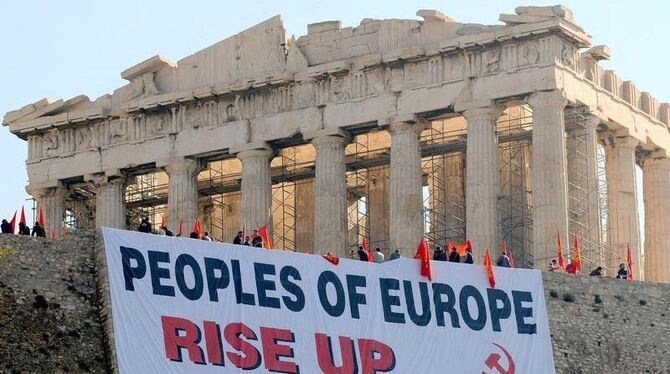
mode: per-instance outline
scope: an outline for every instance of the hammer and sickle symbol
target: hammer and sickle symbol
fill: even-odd
[[[490,354],[485,361],[485,365],[490,369],[495,369],[498,373],[503,374],[515,374],[515,365],[514,361],[512,357],[506,349],[496,343],[492,343],[497,347],[503,352],[506,357],[508,363],[508,367],[504,368],[500,363],[501,355],[495,352]],[[481,374],[487,374],[484,370]]]

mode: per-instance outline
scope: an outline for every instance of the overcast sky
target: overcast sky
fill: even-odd
[[[556,1],[464,0],[433,1],[429,0],[380,1],[376,0],[226,1],[134,1],[126,0],[104,1],[34,1],[22,0],[0,2],[0,115],[46,97],[52,99],[69,98],[82,94],[94,99],[124,84],[119,72],[153,55],[160,54],[175,61],[277,14],[282,14],[288,34],[304,35],[308,23],[339,19],[346,26],[355,26],[364,18],[414,18],[417,9],[436,9],[460,22],[496,24],[499,13],[512,13],[517,5],[554,5]],[[668,76],[670,53],[667,16],[670,9],[670,2],[658,0],[627,1],[623,0],[563,0],[563,4],[572,9],[578,22],[593,38],[594,44],[607,44],[613,50],[613,60],[605,65],[615,70],[620,77],[635,81],[642,91],[648,91],[664,103],[670,101],[670,87]],[[0,178],[0,217],[10,217],[28,197],[25,192],[27,181],[25,169],[26,143],[10,134],[7,128],[0,128]]]

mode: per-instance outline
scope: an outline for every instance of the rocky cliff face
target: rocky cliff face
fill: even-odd
[[[32,373],[79,372],[104,373],[108,366],[103,341],[103,331],[99,316],[94,255],[94,236],[84,234],[70,235],[63,240],[57,241],[0,234],[0,373]]]
[[[102,373],[109,371],[110,366],[104,330],[106,313],[99,297],[99,290],[108,290],[103,276],[103,287],[98,287],[95,237],[90,234],[70,234],[63,240],[56,241],[0,234],[0,373],[37,373],[70,372]],[[668,373],[670,369],[670,286],[662,284],[620,281],[614,279],[544,273],[544,284],[557,373]]]

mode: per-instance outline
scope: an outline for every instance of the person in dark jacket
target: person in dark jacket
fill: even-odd
[[[32,231],[32,236],[39,237],[46,237],[46,233],[44,228],[41,226],[39,222],[35,222],[35,224]]]
[[[251,240],[249,236],[246,236],[244,241],[242,245],[249,246],[251,246],[250,240]]]
[[[590,276],[598,276],[598,277],[602,276],[603,270],[603,268],[599,266],[597,268],[592,271],[589,275]]]
[[[19,223],[19,235],[28,236],[30,236],[30,230],[28,226],[24,223]]]
[[[242,239],[243,234],[242,231],[238,231],[238,232],[233,241],[233,244],[241,245],[242,243]]]
[[[151,224],[148,217],[144,217],[141,222],[138,228],[138,231],[140,232],[147,233],[152,233]]]
[[[260,235],[256,235],[252,237],[251,244],[254,247],[262,247],[263,240],[261,236]]]
[[[464,263],[469,264],[473,264],[474,262],[472,254],[472,250],[469,248],[468,248],[466,253],[466,257]]]
[[[3,219],[1,225],[0,224],[1,232],[4,234],[8,234],[13,233],[12,230],[11,226],[7,220],[5,219]]]
[[[496,262],[496,265],[500,267],[505,267],[509,268],[511,267],[511,263],[509,258],[506,253],[507,252],[503,252]]]
[[[359,257],[359,260],[362,261],[367,262],[368,260],[368,255],[361,245],[360,245],[357,253]]]
[[[191,232],[189,236],[189,238],[194,239],[200,239],[198,233],[194,232]]]
[[[460,262],[460,255],[457,250],[455,246],[452,246],[450,249],[451,251],[449,255],[448,260],[450,262]]]
[[[447,255],[446,253],[441,247],[437,246],[435,251],[433,255],[433,260],[436,261],[447,261]]]
[[[163,230],[165,234],[165,236],[173,237],[174,235],[174,234],[168,227],[164,226],[160,229]]]
[[[389,261],[392,260],[400,259],[402,257],[397,249],[390,254]]]
[[[621,263],[619,266],[619,270],[618,270],[616,278],[619,279],[627,279],[628,277],[628,271],[626,268],[625,264]]]

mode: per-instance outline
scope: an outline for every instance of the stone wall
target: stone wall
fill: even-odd
[[[544,284],[557,373],[575,374],[582,373],[670,373],[670,286],[653,283],[631,282],[609,278],[601,278],[544,273]]]
[[[110,368],[104,330],[111,330],[111,325],[105,326],[106,307],[100,314],[102,302],[99,296],[107,291],[106,284],[101,293],[96,283],[95,237],[88,234],[69,234],[65,240],[56,241],[5,235],[0,235],[0,346],[0,373],[27,372],[33,373],[52,372],[106,372]],[[557,373],[670,373],[670,286],[651,283],[629,282],[612,279],[544,273],[544,283]],[[106,283],[106,277],[101,273],[101,283]]]
[[[85,234],[68,234],[64,240],[54,241],[41,238],[22,237],[11,235],[0,235],[0,373],[31,373],[78,372],[106,373],[108,365],[98,306],[94,252],[94,236]]]

